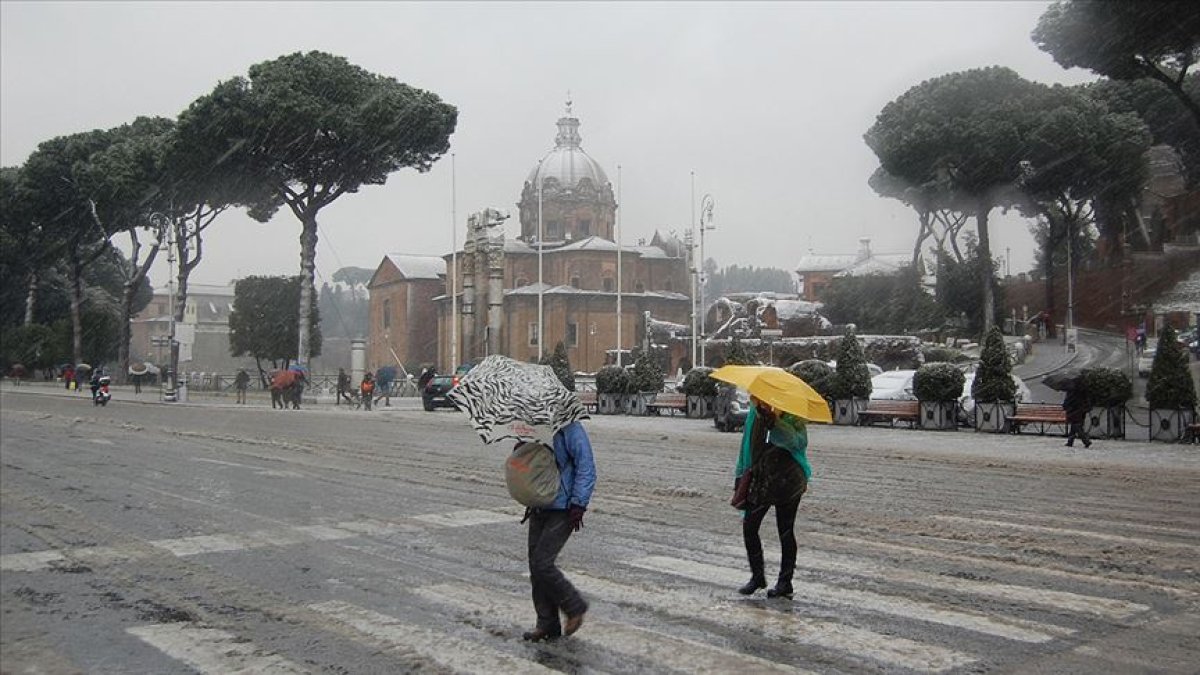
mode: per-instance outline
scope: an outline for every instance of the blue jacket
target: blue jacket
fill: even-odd
[[[588,506],[596,480],[596,473],[590,441],[582,425],[578,422],[573,422],[556,433],[553,439],[553,448],[560,473],[560,487],[554,502],[542,510],[565,510],[571,505]]]

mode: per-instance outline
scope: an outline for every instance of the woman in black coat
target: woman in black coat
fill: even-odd
[[[1067,447],[1072,447],[1077,436],[1083,443],[1085,448],[1090,447],[1091,441],[1085,429],[1084,424],[1087,413],[1090,406],[1085,392],[1082,387],[1078,386],[1067,391],[1062,405],[1066,414],[1068,424]]]

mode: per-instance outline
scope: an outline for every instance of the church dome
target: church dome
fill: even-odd
[[[601,189],[610,183],[607,176],[599,163],[588,155],[580,146],[581,138],[578,131],[579,120],[572,116],[568,106],[567,114],[557,121],[558,131],[555,141],[555,147],[530,171],[526,182],[536,187],[542,181],[553,179],[563,188],[573,188],[585,179],[590,181],[593,189]]]

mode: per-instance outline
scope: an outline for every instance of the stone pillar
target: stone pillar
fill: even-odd
[[[487,354],[499,354],[501,341],[503,318],[502,308],[503,298],[503,241],[495,242],[490,242],[488,260],[488,337]]]
[[[352,339],[350,343],[351,369],[350,377],[352,387],[357,386],[361,381],[365,371],[366,357],[366,343],[364,339]]]
[[[475,333],[475,276],[476,258],[477,216],[473,215],[469,218],[468,234],[464,247],[462,266],[463,284],[463,302],[461,307],[462,319],[461,347],[464,362],[473,360],[476,354]]]

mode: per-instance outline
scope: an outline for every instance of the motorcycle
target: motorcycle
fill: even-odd
[[[110,386],[111,380],[109,376],[103,376],[99,378],[97,386],[93,394],[93,404],[99,406],[106,406],[107,402],[111,399]]]

